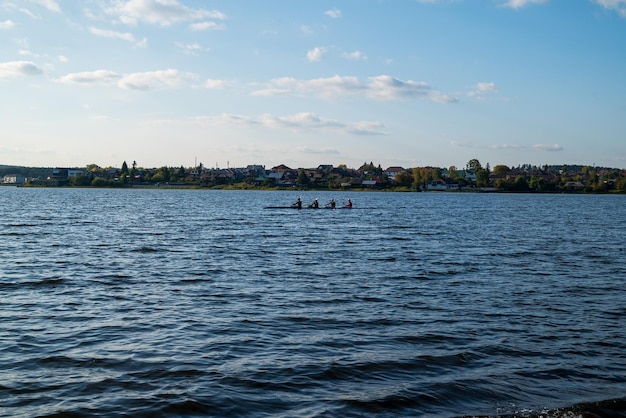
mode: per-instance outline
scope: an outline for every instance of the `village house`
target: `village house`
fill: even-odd
[[[461,189],[460,184],[447,182],[443,179],[435,179],[437,180],[432,180],[426,184],[425,189],[429,191],[440,191],[459,190]]]
[[[400,173],[404,171],[407,171],[402,167],[397,166],[393,166],[388,168],[383,172],[387,176],[390,181],[394,181],[396,176]]]
[[[3,177],[3,179],[2,184],[9,185],[21,185],[26,183],[26,177],[23,176],[19,174],[8,174]]]
[[[50,177],[51,180],[55,180],[60,181],[67,180],[71,178],[74,178],[80,175],[84,174],[84,170],[76,168],[54,168]]]
[[[267,179],[271,180],[276,186],[290,187],[295,185],[297,180],[298,174],[297,170],[294,170],[283,164],[273,167],[267,175]]]

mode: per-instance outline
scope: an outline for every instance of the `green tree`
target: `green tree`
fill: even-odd
[[[475,174],[478,170],[482,170],[482,167],[480,161],[477,159],[472,159],[467,163],[466,168],[467,170],[471,170],[475,172]]]
[[[408,172],[404,171],[402,171],[395,176],[394,181],[396,183],[400,186],[406,187],[411,186],[412,180],[413,182],[413,177]]]
[[[166,182],[170,181],[170,171],[168,167],[164,166],[157,169],[152,176],[151,179],[152,182]]]
[[[546,188],[546,182],[542,177],[532,176],[531,176],[530,180],[528,183],[528,187],[532,190],[540,192],[540,191],[544,191]]]
[[[90,185],[92,180],[92,176],[89,174],[80,174],[70,179],[70,184],[74,186],[84,187]]]
[[[376,166],[371,162],[369,163],[364,163],[360,168],[359,166],[359,171],[360,171],[366,175],[366,178],[370,179],[374,177],[379,177],[382,175],[383,171],[382,167],[380,165]]]
[[[486,169],[479,169],[476,173],[476,183],[478,187],[487,187],[489,184],[489,173],[490,175],[488,168],[484,168]]]
[[[493,173],[498,176],[503,176],[507,174],[510,170],[508,166],[504,165],[495,165],[493,169]]]
[[[528,188],[528,183],[526,177],[522,175],[518,175],[515,179],[513,185],[513,190],[518,191],[528,191],[529,187]]]
[[[615,190],[616,190],[621,193],[622,193],[626,192],[626,177],[622,176],[621,176],[616,180],[615,185]]]
[[[121,168],[121,174],[128,174],[128,166],[126,162],[127,161],[124,161]]]
[[[421,189],[422,183],[422,177],[420,168],[415,167],[412,171],[413,177],[413,182],[412,186],[416,189]]]
[[[117,181],[105,179],[100,177],[95,177],[91,182],[91,186],[96,187],[118,187],[122,184],[121,183]]]
[[[425,189],[426,185],[431,181],[441,178],[441,174],[440,170],[435,168],[429,167],[421,167],[413,169],[413,182],[414,186],[419,187]]]
[[[300,168],[297,180],[297,184],[302,187],[306,187],[310,184],[310,180],[305,170],[301,169]]]

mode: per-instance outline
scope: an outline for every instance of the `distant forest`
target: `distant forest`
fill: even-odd
[[[576,165],[547,165],[540,167],[527,164],[512,167],[497,165],[491,169],[488,162],[484,168],[477,159],[472,159],[460,170],[453,166],[448,168],[424,167],[405,168],[401,167],[390,167],[386,170],[371,163],[365,163],[357,169],[348,168],[343,163],[336,167],[329,165],[321,165],[316,168],[302,168],[294,169],[281,165],[268,170],[263,166],[254,165],[243,168],[206,168],[201,164],[192,168],[176,167],[145,168],[137,167],[134,161],[130,169],[125,161],[120,168],[108,167],[104,169],[92,163],[70,175],[69,169],[0,165],[0,179],[7,175],[20,175],[29,180],[25,185],[55,187],[71,186],[86,187],[184,187],[247,188],[350,189],[382,189],[403,191],[466,190],[513,192],[555,192],[626,193],[626,169],[605,168]]]

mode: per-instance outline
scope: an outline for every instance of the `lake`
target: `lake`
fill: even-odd
[[[281,417],[418,416],[441,417],[478,416],[567,416],[583,409],[601,416],[626,415],[626,196],[451,193],[392,193],[112,189],[59,189],[0,187],[0,416],[23,417],[141,416],[182,417],[200,416]],[[304,203],[353,200],[352,210],[263,209],[292,204],[300,195]]]

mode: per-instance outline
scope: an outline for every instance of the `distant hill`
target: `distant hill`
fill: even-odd
[[[53,168],[31,167],[16,166],[4,165],[0,165],[0,178],[6,175],[11,174],[19,174],[28,178],[45,178],[49,177],[52,173]]]

